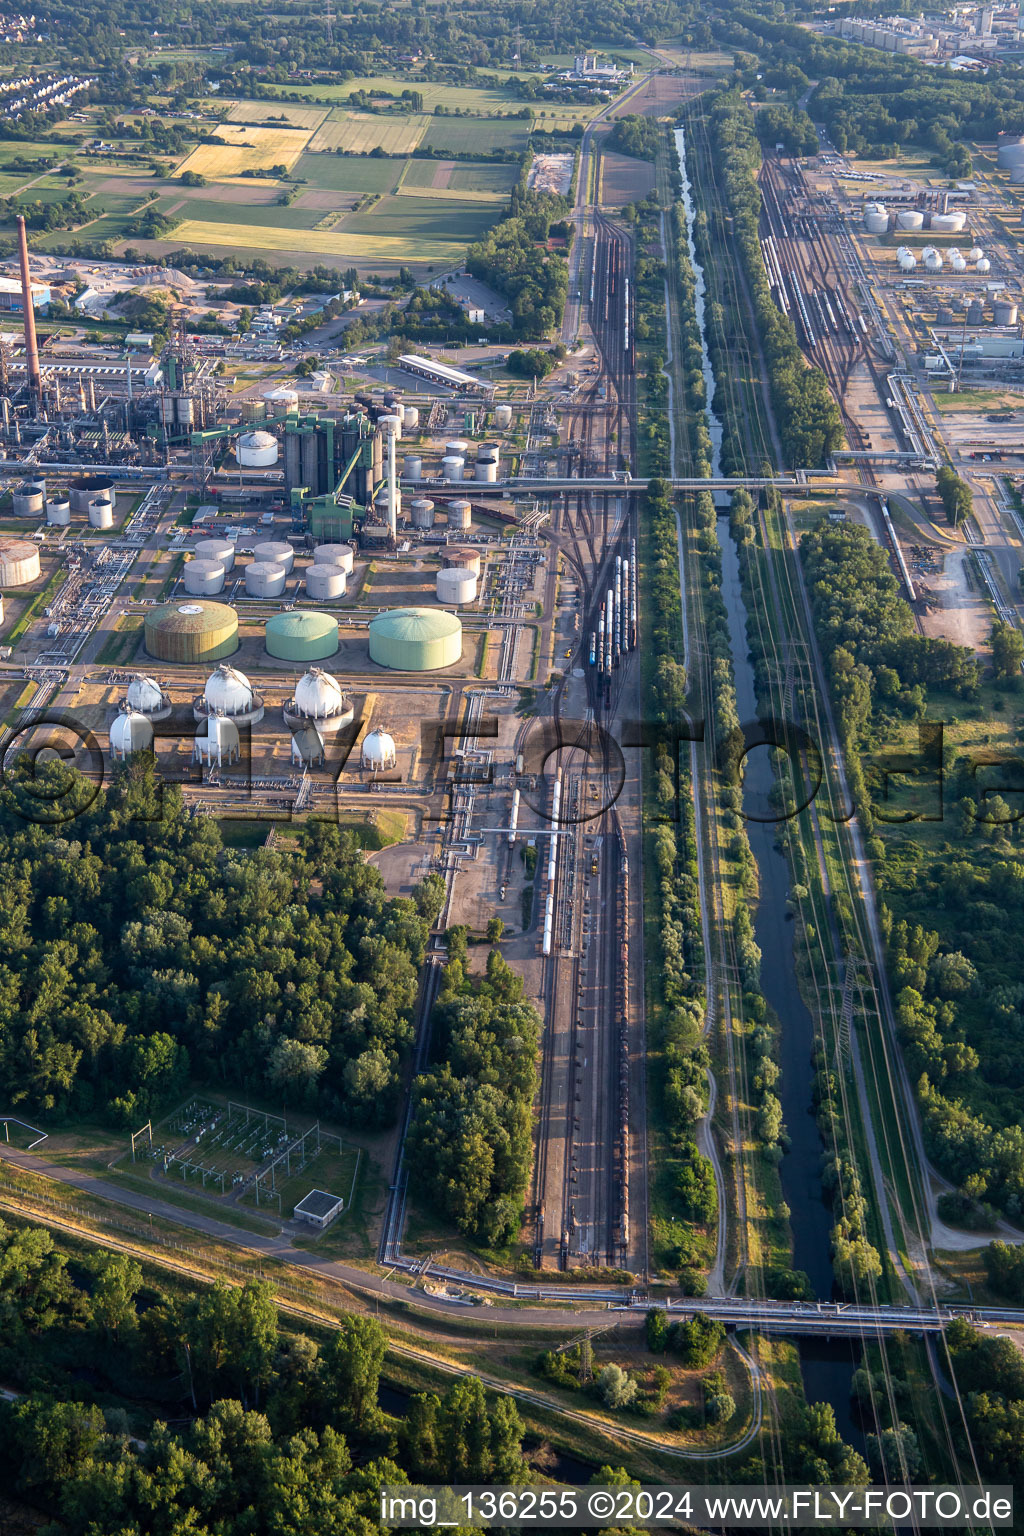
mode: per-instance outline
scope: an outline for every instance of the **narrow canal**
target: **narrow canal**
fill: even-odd
[[[773,778],[769,747],[751,749],[745,761],[743,800],[751,849],[758,867],[759,897],[754,918],[756,940],[762,952],[761,990],[781,1023],[779,1096],[790,1143],[779,1170],[794,1240],[793,1267],[806,1272],[817,1298],[828,1299],[834,1286],[829,1246],[833,1217],[821,1187],[822,1144],[813,1115],[813,1074],[814,1023],[798,989],[795,968],[795,927],[787,911],[790,876],[788,862],[777,844],[777,824],[764,818],[773,815],[769,799]],[[722,592],[728,619],[739,719],[744,724],[758,719],[754,672],[748,655],[746,606],[741,586],[738,550],[724,512],[718,516],[718,535],[722,550]],[[800,1350],[807,1399],[832,1403],[843,1438],[863,1449],[863,1433],[850,1416],[850,1381],[856,1362],[851,1346],[804,1342]],[[707,390],[707,416],[712,445],[712,475],[721,475],[722,424],[714,409],[715,385],[707,344],[705,275],[697,256],[693,233],[694,207],[686,160],[684,129],[673,133],[680,170],[689,255],[695,277],[695,305],[702,350],[702,368]]]

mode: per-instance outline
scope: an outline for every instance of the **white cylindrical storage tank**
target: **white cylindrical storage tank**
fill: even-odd
[[[447,455],[464,458],[469,446],[468,441],[460,439],[447,442],[445,446],[445,452]]]
[[[432,500],[425,498],[416,498],[410,504],[410,519],[413,527],[421,529],[428,529],[433,527],[435,519],[435,504]]]
[[[12,491],[12,511],[15,516],[28,518],[42,516],[45,502],[45,483],[37,481],[24,481]]]
[[[417,429],[419,425],[419,409],[413,406],[405,406],[402,411],[402,423],[404,431],[412,431]]]
[[[967,263],[964,257],[958,252],[951,257],[950,264],[952,271],[959,273],[964,273],[967,269]]]
[[[196,558],[205,561],[216,561],[221,564],[225,572],[230,571],[233,567],[235,555],[235,545],[232,541],[217,539],[207,539],[198,541],[195,545],[193,552]]]
[[[896,214],[896,228],[903,230],[922,230],[924,226],[924,213],[915,209],[904,209]]]
[[[418,481],[422,479],[422,458],[417,455],[405,455],[403,463],[402,477],[407,480]]]
[[[513,410],[511,406],[507,404],[500,404],[495,407],[494,414],[495,426],[502,431],[506,431],[511,427],[513,416]]]
[[[286,573],[292,570],[294,562],[294,552],[291,545],[282,541],[267,541],[256,544],[253,549],[253,557],[255,562],[279,564],[285,569]]]
[[[379,492],[376,498],[376,506],[383,515],[386,521],[390,521],[390,492],[389,487],[385,485]],[[402,517],[402,492],[399,486],[396,490],[395,518],[396,522]]]
[[[309,598],[315,601],[326,601],[344,596],[347,589],[347,575],[342,566],[322,563],[309,566],[305,574],[306,591]]]
[[[988,273],[991,269],[991,262],[987,257],[983,257],[976,262],[976,271],[980,273]]]
[[[499,459],[499,450],[496,444],[489,443],[480,445],[478,449],[475,470],[475,479],[479,482],[493,483],[498,479]]]
[[[930,228],[933,232],[942,233],[958,233],[964,229],[966,222],[966,215],[961,209],[946,213],[933,213],[930,222]]]
[[[876,202],[866,204],[864,211],[864,227],[868,232],[878,234],[887,232],[888,227],[889,215],[883,204]]]
[[[449,546],[442,553],[442,566],[447,569],[459,569],[469,571],[474,575],[479,576],[481,569],[481,557],[477,549],[454,547]]]
[[[183,573],[184,588],[189,594],[205,596],[217,594],[223,590],[225,579],[225,568],[219,560],[193,559],[185,565]]]
[[[471,516],[471,504],[467,501],[451,501],[447,508],[447,516],[448,526],[454,530],[464,530],[470,528]]]
[[[1024,164],[1024,135],[1013,133],[999,133],[997,141],[997,167],[1004,169],[1011,169],[1016,166]]]
[[[104,530],[112,528],[113,524],[113,508],[110,500],[104,497],[98,497],[90,502],[88,513],[89,523],[94,528]]]
[[[26,540],[0,538],[0,587],[21,586],[38,579],[40,575],[39,551],[36,544]]]
[[[55,526],[64,526],[70,523],[70,500],[66,492],[60,491],[49,497],[46,502],[46,520],[48,524]]]
[[[263,397],[269,415],[278,415],[293,411],[297,411],[299,398],[295,390],[284,386],[280,386],[264,392]]]
[[[402,416],[395,414],[387,414],[379,417],[377,423],[383,433],[393,436],[397,442],[401,440],[402,430]]]
[[[459,568],[446,568],[438,571],[436,588],[438,600],[447,605],[459,606],[472,602],[477,596],[478,576],[470,570]]]
[[[347,543],[324,543],[316,547],[313,553],[314,564],[339,565],[347,574],[351,574],[354,566],[354,552],[352,546]]]
[[[443,458],[441,468],[441,476],[443,480],[450,482],[461,481],[464,477],[465,460],[460,456],[448,454]]]
[[[245,569],[245,586],[247,595],[255,597],[267,598],[280,596],[285,590],[287,572],[282,564],[270,561],[254,561]]]
[[[277,439],[269,432],[258,430],[241,435],[237,442],[235,451],[239,465],[245,467],[268,467],[277,463],[279,454]]]

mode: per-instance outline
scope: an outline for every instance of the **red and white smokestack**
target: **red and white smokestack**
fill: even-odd
[[[24,215],[17,218],[20,266],[23,300],[27,379],[31,405],[34,412],[38,410],[42,401],[42,388],[29,261],[26,225]]]

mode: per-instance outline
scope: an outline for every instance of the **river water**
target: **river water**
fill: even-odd
[[[769,800],[773,777],[769,747],[751,749],[744,762],[743,801],[750,846],[758,868],[759,896],[754,921],[756,940],[762,952],[761,990],[782,1025],[777,1061],[782,1073],[777,1086],[790,1143],[779,1167],[783,1193],[790,1210],[794,1267],[806,1271],[817,1298],[829,1299],[833,1284],[829,1242],[834,1217],[821,1185],[822,1144],[813,1115],[813,1073],[814,1025],[798,989],[795,968],[795,927],[786,910],[791,875],[787,859],[777,845],[777,825],[763,818],[773,815]],[[747,645],[747,611],[741,585],[738,549],[730,531],[727,514],[718,517],[718,535],[722,550],[722,593],[728,619],[739,719],[745,724],[758,719],[755,679]],[[807,1401],[830,1401],[843,1439],[863,1449],[863,1434],[850,1416],[850,1379],[856,1362],[849,1344],[806,1341],[799,1347]],[[722,425],[714,410],[715,386],[707,344],[705,319],[706,283],[693,238],[694,209],[686,162],[684,129],[673,133],[681,172],[688,250],[695,277],[696,311],[702,350],[702,369],[707,389],[707,416],[712,445],[712,475],[721,474]]]

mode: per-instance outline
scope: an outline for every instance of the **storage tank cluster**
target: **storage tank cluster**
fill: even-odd
[[[865,205],[863,218],[864,226],[867,232],[875,234],[887,233],[889,225],[889,212],[881,202],[870,202]]]
[[[951,269],[957,273],[964,273],[967,269],[967,262],[959,249],[955,248],[951,248],[948,253],[950,262]]]
[[[917,265],[917,259],[913,252],[906,246],[901,246],[897,251],[897,260],[901,271],[906,272],[913,271]]]
[[[940,271],[943,267],[943,258],[941,253],[935,246],[926,246],[922,254],[925,270],[932,273]]]
[[[493,442],[479,445],[475,468],[475,478],[478,482],[493,483],[497,481],[499,470],[499,446]]]

